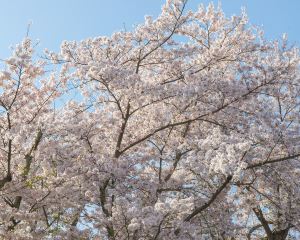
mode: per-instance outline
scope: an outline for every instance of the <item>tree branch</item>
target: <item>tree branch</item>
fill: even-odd
[[[205,210],[206,209],[215,201],[218,196],[227,186],[232,179],[232,177],[230,174],[223,183],[216,191],[209,200],[208,202],[201,206],[197,208],[189,215],[183,220],[186,222],[188,222],[189,221],[198,214]]]
[[[258,206],[257,208],[253,208],[253,210],[258,219],[261,223],[268,237],[268,239],[273,239],[273,235],[271,230],[268,224],[268,221],[265,219],[263,214],[260,208]]]
[[[211,197],[208,202],[201,206],[197,208],[190,214],[184,219],[184,222],[188,222],[194,217],[206,209],[215,201],[218,196],[227,186],[232,179],[232,175],[229,175],[223,183],[215,192]],[[177,228],[174,233],[177,235],[180,233],[180,228]]]
[[[255,163],[248,166],[247,167],[246,169],[252,169],[254,168],[263,166],[267,164],[275,163],[288,160],[296,158],[300,156],[300,152],[299,154],[292,155],[280,158],[272,159],[264,161],[259,163]]]

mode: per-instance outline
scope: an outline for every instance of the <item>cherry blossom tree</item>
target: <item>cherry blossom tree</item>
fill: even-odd
[[[39,214],[44,207],[42,202],[51,194],[54,185],[49,182],[44,183],[44,178],[52,174],[45,167],[49,148],[44,140],[47,134],[47,130],[50,122],[53,117],[53,108],[50,103],[61,94],[59,90],[62,83],[56,80],[53,74],[46,77],[44,69],[46,62],[39,60],[37,62],[33,60],[34,47],[30,39],[26,38],[23,42],[15,47],[11,57],[3,61],[3,69],[0,73],[0,81],[1,88],[0,101],[1,111],[0,115],[1,137],[0,149],[1,159],[1,174],[0,185],[1,193],[0,234],[2,239],[27,239],[31,236],[30,232],[40,227],[38,225]],[[39,169],[46,170],[43,174]]]
[[[27,39],[17,47],[12,57],[5,61],[6,69],[1,72],[1,174],[0,184],[2,209],[0,230],[3,238],[12,239],[190,239],[266,239],[273,240],[298,238],[300,229],[300,185],[299,76],[299,55],[297,47],[290,47],[285,34],[281,40],[271,42],[264,39],[262,31],[250,25],[244,12],[239,16],[226,17],[220,8],[210,4],[207,8],[201,5],[195,12],[186,10],[187,0],[167,0],[156,20],[147,15],[144,23],[129,31],[116,32],[110,37],[100,37],[79,42],[63,42],[60,53],[46,52],[48,60],[61,67],[60,71],[49,75],[43,70],[47,61],[33,62],[31,42]],[[58,99],[64,103],[56,110],[52,104]],[[73,91],[80,96],[71,100],[67,98]]]

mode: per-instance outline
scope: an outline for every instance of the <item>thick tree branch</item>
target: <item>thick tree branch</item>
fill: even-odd
[[[273,235],[268,223],[269,222],[265,219],[263,214],[260,208],[258,206],[257,208],[253,208],[253,210],[258,219],[262,225],[267,235],[269,240],[273,239]]]
[[[123,122],[121,127],[120,132],[118,136],[116,147],[115,153],[115,157],[118,158],[121,154],[120,149],[122,142],[125,131],[126,126],[129,118],[130,116],[130,103],[128,102],[126,110],[126,113],[124,117]]]
[[[215,201],[218,196],[227,186],[232,179],[232,177],[230,174],[223,183],[216,191],[209,200],[208,202],[201,206],[197,208],[183,220],[186,222],[188,222],[189,221],[198,214],[205,210],[206,209]]]
[[[184,219],[184,222],[188,222],[194,217],[199,214],[206,209],[215,201],[218,196],[227,186],[232,179],[232,175],[229,175],[223,183],[215,192],[208,201],[208,202],[201,206],[197,208],[190,214]],[[177,228],[174,233],[177,235],[180,233],[180,228]]]
[[[12,154],[12,139],[9,139],[8,142],[7,163],[7,172],[5,177],[0,180],[0,189],[2,189],[6,183],[11,182],[12,180],[11,168]],[[12,125],[11,122],[9,110],[6,115],[7,116],[8,130],[11,130]]]
[[[43,135],[41,129],[39,129],[33,145],[30,150],[25,156],[25,160],[26,162],[24,170],[22,175],[23,175],[25,181],[27,178],[28,174],[30,170],[31,165],[33,157],[33,152],[36,151],[39,144],[41,142],[42,136]]]
[[[293,159],[298,157],[300,156],[300,152],[299,154],[292,155],[284,157],[272,159],[264,161],[259,163],[255,163],[248,166],[247,167],[246,169],[251,169],[263,166],[269,164],[280,162]]]

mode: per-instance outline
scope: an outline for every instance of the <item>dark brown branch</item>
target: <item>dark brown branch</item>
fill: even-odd
[[[179,16],[176,17],[176,23],[175,23],[173,28],[168,36],[167,36],[156,46],[148,52],[143,55],[143,56],[138,59],[137,68],[136,72],[138,72],[139,67],[142,61],[145,59],[154,52],[161,47],[170,40],[175,33],[177,29],[180,25],[179,21],[182,16],[183,13],[187,3],[187,0],[185,0],[182,5],[182,8],[180,10]]]
[[[190,149],[188,150],[187,150],[183,152],[177,152],[175,158],[173,165],[173,167],[169,173],[165,178],[164,180],[165,182],[169,181],[175,171],[180,160],[182,156],[192,150]]]
[[[13,98],[9,106],[8,105],[8,109],[11,109],[16,100],[20,89],[21,83],[22,67],[19,69],[18,77],[18,81],[16,90]]]
[[[110,213],[109,212],[106,208],[105,206],[106,202],[106,189],[110,180],[111,179],[107,179],[104,183],[102,187],[99,188],[100,192],[100,202],[103,213],[108,217],[110,217]]]
[[[250,240],[251,240],[251,236],[253,232],[254,232],[263,226],[261,224],[257,224],[259,225],[256,225],[250,229],[247,235],[247,239]]]
[[[8,141],[8,145],[7,162],[7,171],[6,176],[2,179],[0,181],[0,189],[2,189],[6,183],[11,182],[12,180],[11,169],[12,151],[12,139],[9,139]],[[7,117],[8,129],[10,130],[12,126],[11,125],[10,113],[8,111],[7,113]]]
[[[22,176],[23,174],[24,180],[26,180],[29,172],[33,157],[32,155],[34,151],[36,151],[37,148],[42,138],[42,131],[39,129],[33,145],[29,152],[25,155],[26,164]]]
[[[122,150],[121,149],[120,153],[123,153],[129,149],[149,138],[155,134],[163,130],[173,127],[182,125],[196,121],[205,116],[209,114],[205,114],[196,118],[188,120],[182,121],[183,122],[170,123],[159,128],[158,128],[151,133],[148,134],[141,138],[130,144]]]
[[[124,153],[124,152],[138,144],[149,138],[155,134],[163,130],[167,129],[171,127],[179,126],[192,123],[192,122],[199,121],[208,121],[202,118],[218,113],[232,104],[246,98],[253,93],[258,89],[272,82],[273,79],[265,83],[263,83],[255,87],[247,92],[236,98],[232,100],[212,111],[207,113],[202,114],[197,117],[179,122],[171,123],[167,124],[156,129],[151,133],[150,133],[130,144],[122,150],[120,150],[120,154]]]
[[[223,183],[216,191],[209,200],[208,202],[201,206],[197,208],[189,215],[183,220],[186,222],[188,222],[189,221],[198,214],[205,210],[206,209],[215,201],[218,196],[227,186],[232,179],[232,177],[230,174]]]
[[[42,206],[42,208],[45,219],[47,227],[49,228],[50,226],[48,218],[48,215],[46,211],[45,206]]]
[[[125,131],[126,126],[130,115],[130,103],[128,102],[125,116],[123,120],[123,121],[120,131],[117,141],[115,153],[115,157],[118,158],[121,154],[120,149],[122,142]]]
[[[254,168],[263,166],[267,164],[277,163],[278,162],[289,160],[296,158],[300,156],[300,152],[299,154],[292,155],[280,158],[272,159],[258,163],[253,164],[249,165],[246,169],[252,169]]]
[[[100,192],[100,200],[101,208],[106,217],[110,218],[112,214],[111,214],[105,206],[107,201],[106,200],[106,190],[109,183],[110,179],[107,179],[104,183],[102,187],[99,188]],[[110,238],[110,239],[114,239],[114,229],[112,225],[108,224],[107,223],[106,228],[107,232]]]
[[[160,232],[161,234],[162,226],[164,221],[169,215],[170,214],[166,214],[160,222],[158,226],[158,228],[156,234],[153,239],[153,240],[157,240],[159,236]]]
[[[51,191],[48,191],[48,193],[40,199],[38,200],[36,200],[36,201],[31,207],[29,211],[29,213],[36,211],[38,209],[37,204],[38,206],[38,203],[42,202],[44,200],[50,195]]]
[[[232,179],[232,177],[230,174],[223,183],[215,192],[209,200],[208,202],[201,206],[197,208],[190,214],[184,219],[184,222],[188,222],[189,221],[194,217],[199,214],[206,209],[215,201],[218,196],[227,186]],[[177,228],[174,233],[177,235],[180,233],[180,228]]]
[[[269,226],[268,221],[265,219],[263,214],[260,208],[258,206],[257,208],[253,208],[253,210],[256,216],[262,225],[268,237],[268,239],[273,239],[273,236],[272,231]]]

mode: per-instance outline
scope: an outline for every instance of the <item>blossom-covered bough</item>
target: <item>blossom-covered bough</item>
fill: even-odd
[[[188,11],[184,0],[168,0],[156,20],[146,16],[145,22],[131,31],[120,31],[109,37],[102,37],[75,42],[63,42],[60,53],[47,52],[47,57],[62,67],[60,72],[49,76],[43,69],[45,62],[34,63],[31,59],[32,48],[28,39],[18,46],[12,58],[5,61],[6,69],[1,72],[1,177],[0,184],[1,196],[0,231],[4,239],[162,239],[291,239],[299,237],[300,176],[299,85],[299,54],[297,48],[288,46],[286,36],[279,41],[269,42],[264,39],[261,31],[250,25],[244,12],[239,16],[225,17],[221,9],[210,4],[207,8],[201,6],[194,12]],[[69,101],[67,96],[73,91],[81,96]],[[64,102],[58,109],[53,107],[54,100]]]

